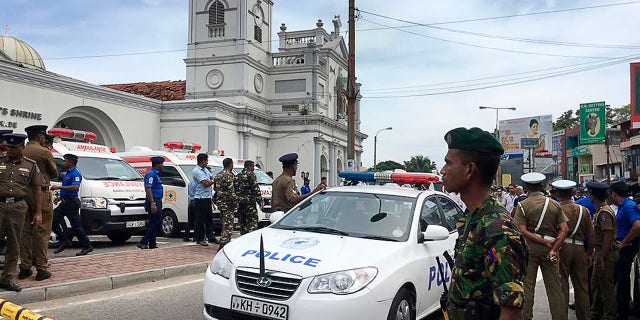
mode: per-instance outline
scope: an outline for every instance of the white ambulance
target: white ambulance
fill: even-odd
[[[197,164],[197,152],[201,149],[201,145],[178,142],[167,142],[163,145],[167,150],[153,150],[147,147],[133,146],[129,152],[124,152],[117,154],[130,164],[142,175],[146,174],[151,168],[150,157],[159,156],[165,158],[164,169],[161,173],[164,191],[163,206],[163,216],[161,232],[164,237],[177,237],[188,221],[188,207],[189,203],[188,190],[188,185],[192,178],[192,172]],[[208,168],[213,175],[222,170],[222,164],[210,160]],[[219,212],[214,212],[214,231],[219,234],[221,229],[221,224]]]
[[[94,133],[63,128],[51,128],[48,133],[55,136],[52,152],[59,171],[59,176],[52,179],[52,185],[60,185],[65,172],[61,165],[65,154],[73,154],[79,157],[77,166],[83,178],[79,192],[81,203],[80,215],[85,232],[89,235],[105,235],[113,242],[125,242],[135,233],[140,233],[144,231],[147,219],[147,215],[144,209],[145,193],[142,177],[127,163],[105,146],[91,143],[98,137]],[[59,196],[59,189],[53,193],[54,198]],[[52,242],[57,241],[52,233]]]

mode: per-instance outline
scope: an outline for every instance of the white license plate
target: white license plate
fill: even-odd
[[[257,315],[271,319],[277,319],[286,320],[288,313],[288,306],[284,305],[271,303],[253,299],[249,299],[237,296],[232,296],[231,305],[231,310],[239,311],[245,313]]]
[[[131,228],[144,227],[145,225],[145,221],[129,221],[127,222],[126,223],[126,228]]]

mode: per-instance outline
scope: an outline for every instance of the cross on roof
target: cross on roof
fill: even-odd
[[[5,37],[6,36],[8,35],[8,31],[11,29],[9,27],[6,23],[3,27]]]

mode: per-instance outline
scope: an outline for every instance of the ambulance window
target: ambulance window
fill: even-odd
[[[173,178],[182,178],[176,167],[170,166],[164,166],[163,170],[161,172],[161,178],[163,179],[167,178],[167,180]]]
[[[456,223],[463,213],[461,209],[459,208],[457,204],[450,199],[442,196],[438,196],[438,200],[442,210],[444,214],[444,217],[446,221],[446,225],[442,225],[446,227],[451,231],[456,230]]]
[[[442,222],[440,210],[439,209],[435,197],[431,197],[426,199],[422,208],[420,220],[420,227],[422,232],[426,231],[427,225],[437,225],[444,226]]]

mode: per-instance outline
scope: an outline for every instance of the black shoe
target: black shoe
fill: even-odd
[[[147,248],[150,249],[156,249],[159,247],[156,245],[151,245]]]
[[[137,243],[136,246],[140,249],[149,249],[148,245],[141,243]]]
[[[575,310],[576,310],[576,306],[575,301],[570,303],[569,303],[568,307],[570,308],[568,309]]]
[[[91,252],[93,251],[93,247],[90,246],[88,247],[83,248],[80,252],[76,253],[76,256],[82,256],[86,255]]]
[[[192,240],[188,237],[184,237],[183,240],[185,242],[189,242]]]
[[[52,274],[49,271],[41,269],[37,269],[37,273],[35,277],[36,282],[37,281],[42,281],[51,278]]]
[[[21,268],[19,273],[18,275],[18,279],[23,280],[29,277],[33,274],[33,271],[30,269],[23,269]]]
[[[22,289],[19,285],[12,281],[11,281],[7,283],[0,283],[0,288],[5,289],[11,291],[20,292]]]
[[[57,254],[62,252],[67,248],[72,246],[72,245],[71,241],[67,240],[68,241],[61,242],[57,249],[54,252],[54,254]]]

